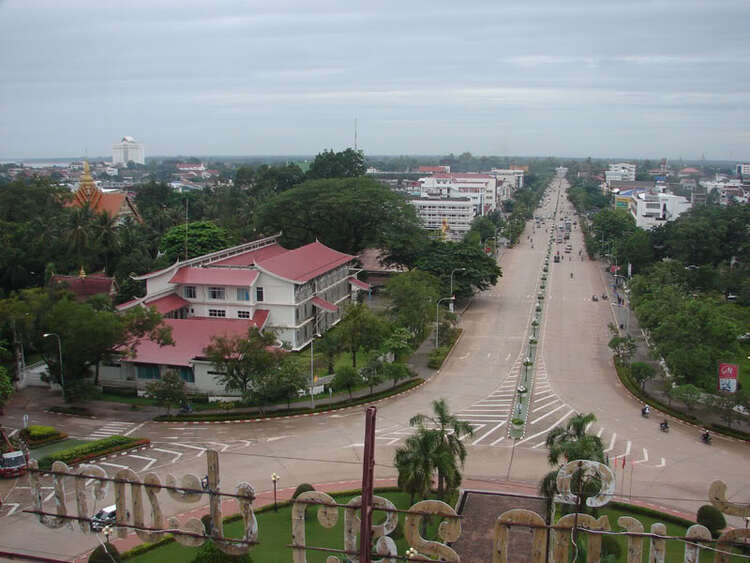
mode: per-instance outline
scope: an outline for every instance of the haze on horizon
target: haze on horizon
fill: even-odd
[[[111,145],[127,134],[144,143],[147,155],[234,155],[315,154],[325,148],[341,149],[353,145],[353,121],[359,119],[359,146],[368,154],[439,154],[454,153],[652,158],[750,159],[749,1],[745,0],[583,0],[471,1],[464,4],[431,0],[364,2],[281,0],[274,2],[218,0],[132,0],[124,3],[93,0],[0,0],[0,132],[0,158],[24,158],[111,154]]]

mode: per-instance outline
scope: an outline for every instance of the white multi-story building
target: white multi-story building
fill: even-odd
[[[520,169],[492,169],[490,173],[496,178],[496,206],[500,204],[502,201],[510,199],[515,191],[523,187],[524,183],[524,170]]]
[[[741,177],[745,181],[750,180],[750,163],[737,163],[736,169],[737,175]]]
[[[424,197],[409,200],[411,204],[415,207],[417,214],[425,228],[432,231],[439,231],[447,240],[458,241],[468,232],[475,214],[474,204],[470,198],[432,198]]]
[[[355,256],[341,253],[316,242],[289,251],[277,243],[278,235],[173,264],[167,268],[133,278],[146,281],[146,296],[120,305],[120,311],[139,306],[153,307],[165,317],[164,323],[172,329],[174,346],[160,347],[146,338],[139,341],[134,356],[124,356],[113,365],[101,365],[100,374],[105,384],[145,387],[145,380],[160,378],[169,368],[179,371],[185,381],[201,392],[223,394],[223,388],[216,380],[213,366],[206,359],[204,351],[214,336],[232,336],[246,334],[251,327],[274,331],[280,341],[294,351],[309,345],[315,335],[323,334],[340,320],[343,306],[357,291],[370,289],[368,285],[356,278]]]
[[[629,209],[636,222],[637,227],[649,230],[666,222],[675,220],[683,213],[692,207],[691,201],[684,197],[666,193],[644,192],[631,194]]]
[[[126,165],[131,161],[138,164],[145,164],[144,148],[143,144],[137,143],[133,137],[129,136],[124,136],[120,143],[112,145],[112,162],[114,166],[119,165]]]
[[[466,197],[471,200],[477,215],[483,215],[495,209],[497,204],[497,181],[495,177],[487,174],[467,173],[437,173],[430,176],[418,179],[422,197],[428,197],[459,198]]]
[[[611,163],[608,169],[605,173],[605,179],[608,184],[612,181],[635,181],[636,175],[636,165],[628,163]]]

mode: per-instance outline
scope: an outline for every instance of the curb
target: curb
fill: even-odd
[[[62,416],[81,418],[90,419],[98,419],[98,417],[94,416],[72,414],[70,413],[62,413],[54,411],[48,410],[43,410],[44,413],[53,415]]]

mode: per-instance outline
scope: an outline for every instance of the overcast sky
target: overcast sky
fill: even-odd
[[[145,144],[146,155],[207,154],[241,155],[314,154],[327,147],[339,150],[352,145],[355,116],[359,125],[359,146],[368,154],[439,154],[468,151],[481,155],[522,155],[660,157],[750,159],[750,0],[524,0],[452,1],[426,0],[330,1],[308,0],[0,0],[0,158],[107,155],[124,134]]]

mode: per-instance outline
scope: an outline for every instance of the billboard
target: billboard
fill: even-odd
[[[739,367],[737,364],[720,363],[718,369],[718,390],[721,391],[733,393],[737,391],[737,387]]]

